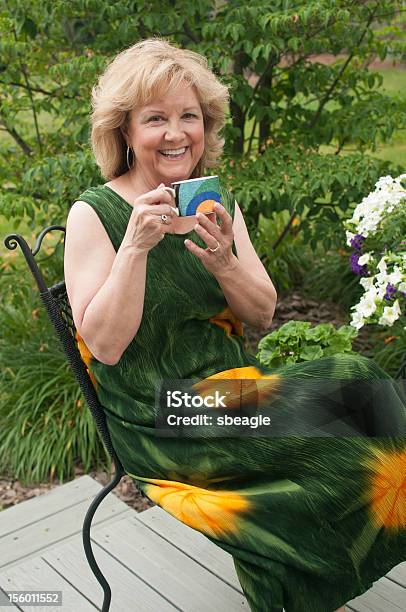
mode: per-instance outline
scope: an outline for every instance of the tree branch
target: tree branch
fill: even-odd
[[[322,112],[324,108],[327,103],[331,98],[333,92],[341,78],[347,67],[352,60],[355,54],[354,50],[350,54],[347,59],[344,63],[341,69],[332,83],[325,96],[320,102],[319,106],[312,120],[309,125],[309,129],[313,129],[319,119]],[[357,47],[360,45],[366,34],[374,18],[375,13],[377,9],[377,5],[374,10],[371,12],[364,30],[361,35],[356,46]]]
[[[234,152],[237,154],[242,154],[244,150],[244,132],[246,111],[231,98],[230,101],[230,108],[233,127],[237,127],[240,132],[239,136],[234,141]],[[234,62],[234,74],[239,75],[243,75],[243,51],[236,54]]]
[[[272,250],[275,251],[276,249],[282,241],[289,231],[294,219],[296,215],[295,209],[292,213],[290,218],[288,222],[280,235],[272,246]]]
[[[248,155],[251,152],[254,135],[257,125],[257,121],[258,120],[254,119],[253,126],[249,140],[247,152]]]
[[[19,62],[26,86],[31,103],[31,105],[33,116],[35,129],[40,152],[42,152],[42,143],[40,134],[39,129],[37,115],[33,96],[31,87],[29,82],[27,73],[23,63],[19,58]],[[13,33],[16,43],[18,39],[14,26],[13,28]]]
[[[26,84],[17,82],[9,81],[4,81],[0,79],[0,83],[6,85],[10,85],[26,89],[30,89],[35,92],[44,94],[51,97],[55,97],[55,93],[59,90],[57,88],[53,91],[47,91],[42,89],[42,88],[30,86],[28,88]],[[75,99],[75,96],[69,96],[64,94],[63,97],[67,99]]]
[[[32,154],[32,150],[29,145],[25,142],[15,129],[15,128],[8,127],[3,117],[0,121],[0,122],[4,127],[3,129],[9,133],[10,135],[22,149],[23,151],[26,155],[30,155]]]

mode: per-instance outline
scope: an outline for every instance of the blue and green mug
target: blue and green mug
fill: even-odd
[[[214,205],[216,202],[221,203],[220,186],[219,177],[215,174],[214,176],[202,177],[178,181],[171,183],[172,188],[165,188],[173,194],[179,212],[179,216],[192,216],[200,212],[207,214],[214,213]]]

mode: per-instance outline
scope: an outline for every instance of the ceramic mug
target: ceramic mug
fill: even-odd
[[[191,216],[195,215],[199,212],[206,214],[210,214],[214,212],[214,204],[217,202],[221,204],[220,185],[219,178],[216,174],[212,176],[195,178],[171,183],[172,187],[165,187],[166,190],[172,194],[175,200],[177,208],[177,214],[180,216]]]

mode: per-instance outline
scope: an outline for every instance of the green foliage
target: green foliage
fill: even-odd
[[[371,357],[382,368],[392,376],[396,376],[397,373],[406,356],[406,334],[404,328],[404,321],[398,319],[384,334],[381,330],[376,332],[377,339],[372,349],[366,355]]]
[[[350,267],[349,262],[351,251],[348,247],[346,250],[345,245],[336,250],[325,251],[319,246],[316,250],[309,253],[309,269],[306,275],[306,281],[302,288],[303,293],[306,297],[322,301],[327,300],[331,301],[339,305],[343,311],[349,312],[351,306],[361,297],[363,290],[359,283],[359,277],[355,276]]]
[[[228,182],[238,201],[242,203],[252,231],[258,226],[259,215],[270,218],[275,212],[288,211],[291,218],[286,227],[289,228],[295,217],[300,219],[300,230],[303,236],[303,242],[309,244],[314,251],[319,243],[327,250],[345,245],[345,232],[342,226],[342,221],[349,216],[348,210],[354,208],[373,187],[379,177],[388,173],[390,166],[388,162],[366,157],[361,153],[356,153],[350,156],[339,156],[332,154],[322,154],[301,144],[293,142],[287,144],[275,144],[258,157],[252,158],[245,157],[228,160],[221,176]],[[274,235],[274,242],[278,241],[279,235]]]
[[[351,155],[343,162],[339,153],[354,145],[361,151],[374,150],[378,142],[389,140],[395,128],[405,126],[406,102],[399,96],[389,96],[380,90],[381,76],[368,70],[368,62],[375,56],[386,57],[388,51],[401,57],[405,47],[399,23],[390,38],[384,28],[393,21],[402,4],[400,0],[355,3],[344,0],[267,0],[245,3],[235,1],[187,3],[176,0],[119,0],[113,4],[105,0],[73,0],[68,3],[57,0],[8,0],[7,9],[0,12],[0,121],[4,135],[0,148],[4,161],[0,163],[1,211],[8,219],[26,213],[33,228],[47,221],[64,222],[69,204],[86,187],[102,180],[89,151],[90,90],[106,63],[118,52],[142,38],[161,35],[176,44],[205,54],[215,72],[231,87],[231,114],[225,130],[226,150],[240,165],[248,161],[247,173],[235,181],[251,227],[258,227],[258,207],[266,217],[274,210],[313,209],[314,222],[302,224],[315,241],[338,221],[337,213],[368,191],[384,167],[367,159]],[[316,53],[331,53],[337,60],[327,65],[312,60]],[[320,147],[333,144],[338,154],[317,160]],[[251,195],[254,182],[261,194]],[[352,164],[357,172],[349,172]],[[227,175],[227,162],[223,174]]]
[[[7,472],[24,482],[42,482],[55,476],[62,481],[74,477],[74,466],[79,460],[87,471],[95,466],[110,466],[110,459],[101,442],[92,417],[73,376],[58,340],[39,299],[38,292],[31,284],[26,266],[9,261],[3,268],[0,284],[3,300],[1,316],[2,335],[0,339],[0,462],[3,472]],[[49,265],[48,275],[52,274],[53,264]],[[49,260],[55,262],[59,258],[55,256]]]
[[[300,223],[299,218],[295,216],[289,225],[291,216],[288,211],[284,210],[279,212],[273,212],[269,219],[261,214],[257,231],[253,230],[250,235],[256,252],[269,272],[276,290],[280,294],[291,289],[302,285],[303,279],[309,272],[312,266],[313,254],[310,247],[303,241],[303,235],[300,231]],[[289,228],[283,240],[276,245],[276,237],[281,236],[287,227]]]
[[[340,353],[352,353],[352,340],[358,335],[357,330],[347,325],[341,326],[338,330],[330,323],[324,323],[311,327],[310,322],[298,321],[289,321],[276,330],[262,338],[259,343],[257,356],[264,366],[274,368],[299,362],[310,361]]]

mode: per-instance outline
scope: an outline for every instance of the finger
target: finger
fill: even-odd
[[[211,220],[207,219],[205,214],[201,213],[197,213],[196,217],[198,222],[207,232],[213,236],[218,240],[221,236],[221,232],[219,226],[213,221],[209,221]]]
[[[173,225],[172,221],[170,217],[167,217],[167,219],[165,222],[159,217],[154,217],[153,220],[154,223],[160,231],[167,233],[173,233]]]
[[[173,207],[168,204],[155,204],[157,205],[151,206],[148,210],[148,214],[152,214],[152,215],[160,217],[161,214],[165,214],[171,217],[171,218],[175,216],[175,212],[174,207]]]
[[[172,224],[173,223],[172,219],[169,214],[165,213],[162,214],[165,215],[166,215],[165,220],[163,220],[161,215],[155,215],[151,218],[153,222],[159,225],[160,224],[164,225],[163,226]]]
[[[204,228],[200,225],[196,224],[194,228],[196,232],[206,243],[209,248],[215,248],[218,246],[219,242],[217,239]]]
[[[147,204],[154,205],[158,205],[162,203],[166,203],[173,206],[174,200],[171,194],[162,187],[158,187],[158,188],[145,194],[143,197],[143,202]]]
[[[203,259],[201,258],[207,254],[207,253],[204,249],[200,248],[197,244],[190,240],[185,238],[184,243],[187,249],[201,259]]]
[[[224,206],[217,202],[214,207],[216,212],[218,213],[221,221],[221,225],[220,229],[221,233],[226,234],[231,234],[232,232],[233,219]]]

